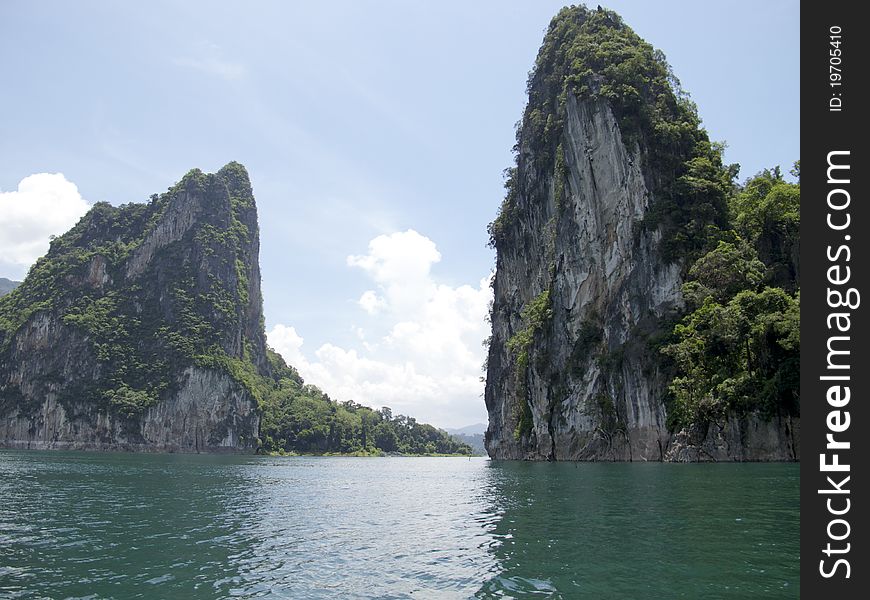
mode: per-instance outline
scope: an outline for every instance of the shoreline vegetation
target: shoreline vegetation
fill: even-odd
[[[405,415],[394,415],[389,407],[373,409],[350,400],[338,402],[315,386],[306,384],[296,369],[286,363],[278,353],[267,347],[266,355],[273,378],[260,390],[259,406],[262,416],[258,453],[271,455],[342,456],[471,456],[474,452],[471,446],[459,440],[442,430]]]
[[[276,457],[301,457],[310,458],[315,457],[332,458],[336,457],[353,458],[489,458],[487,456],[459,453],[430,453],[418,454],[394,452],[367,452],[359,451],[347,453],[336,452],[316,453],[305,453],[278,451],[271,451],[267,452],[259,452],[255,455],[261,456]]]

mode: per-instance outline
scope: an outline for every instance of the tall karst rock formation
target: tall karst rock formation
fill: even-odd
[[[506,198],[489,232],[498,254],[485,397],[489,418],[486,447],[494,458],[545,460],[665,460],[671,438],[667,421],[667,387],[671,377],[658,349],[683,307],[681,288],[686,268],[708,243],[709,232],[727,226],[727,195],[733,174],[722,164],[720,152],[700,127],[695,108],[682,92],[663,56],[640,38],[612,11],[565,8],[551,22],[528,83],[528,102],[517,137],[517,165],[508,171]]]
[[[152,196],[150,203],[115,206],[98,202],[71,231],[53,240],[48,254],[37,261],[20,287],[0,299],[0,445],[29,448],[79,448],[181,451],[251,451],[257,447],[259,420],[254,382],[270,374],[266,355],[258,259],[259,239],[257,212],[247,172],[239,163],[230,163],[214,175],[193,170],[165,194]]]

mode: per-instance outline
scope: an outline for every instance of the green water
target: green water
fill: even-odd
[[[559,598],[795,598],[799,596],[799,473],[797,464],[701,465],[645,464],[536,464],[441,458],[279,458],[0,451],[0,598],[473,598],[541,596]]]

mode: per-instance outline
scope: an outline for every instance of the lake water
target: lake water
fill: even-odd
[[[295,458],[0,451],[0,597],[8,598],[473,598],[541,596],[559,598],[797,598],[799,594],[799,468],[797,464],[540,464],[445,458]]]

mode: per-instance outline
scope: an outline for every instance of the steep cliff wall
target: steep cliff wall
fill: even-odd
[[[256,449],[258,441],[257,378],[269,375],[263,327],[258,258],[259,240],[256,208],[247,173],[241,165],[232,162],[215,174],[207,175],[194,169],[164,195],[154,195],[149,204],[129,204],[116,208],[104,203],[95,205],[71,231],[53,241],[47,255],[38,261],[19,288],[0,300],[0,445],[33,448],[82,448],[193,451],[240,451]]]
[[[598,100],[579,100],[569,92],[566,104],[563,172],[529,182],[539,193],[516,223],[518,241],[499,252],[487,394],[490,412],[490,452],[504,458],[611,459],[660,458],[668,442],[661,378],[647,368],[650,362],[643,344],[635,344],[640,323],[664,318],[681,304],[679,264],[664,262],[659,255],[660,233],[635,231],[635,223],[646,214],[651,196],[641,171],[637,147],[628,150],[619,135],[619,125],[608,103]],[[533,341],[526,371],[518,376],[507,342],[524,327],[522,310],[544,291],[548,296],[550,314]],[[531,431],[520,432],[518,403],[524,394],[531,413]],[[601,365],[610,352],[621,352],[617,364]],[[563,186],[564,198],[556,198],[556,185]],[[557,184],[554,177],[566,178]]]
[[[687,268],[727,224],[726,196],[734,173],[722,164],[719,149],[708,141],[692,104],[685,98],[662,55],[640,39],[611,11],[575,7],[561,11],[550,25],[528,85],[529,99],[518,135],[516,167],[508,171],[506,198],[490,231],[497,259],[485,398],[490,420],[485,445],[493,458],[544,460],[691,460],[697,453],[672,451],[668,416],[668,386],[675,373],[660,348],[684,310],[682,287]],[[737,460],[765,458],[733,443],[717,445],[716,459]],[[706,436],[682,436],[683,446],[696,448]]]

